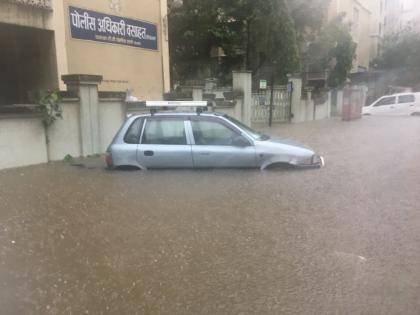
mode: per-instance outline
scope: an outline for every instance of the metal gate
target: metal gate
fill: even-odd
[[[273,110],[272,121],[273,123],[286,122],[290,121],[291,113],[291,91],[285,86],[275,86],[273,92]],[[266,90],[261,90],[252,94],[252,123],[268,123],[269,121],[270,110],[271,92],[271,88]]]

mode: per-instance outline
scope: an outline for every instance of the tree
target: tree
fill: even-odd
[[[315,41],[309,46],[307,54],[307,65],[310,71],[323,71],[328,68],[329,72],[328,83],[330,87],[336,87],[343,84],[347,78],[347,76],[352,67],[357,47],[352,38],[350,32],[350,26],[343,22],[344,16],[342,15],[333,20],[323,27]]]
[[[308,40],[313,40],[323,25],[325,21],[327,11],[330,4],[331,0],[287,0],[287,4],[294,23],[294,25],[298,38],[298,42],[304,42]]]
[[[201,74],[196,72],[199,68],[208,76],[211,62],[210,51],[215,47],[222,47],[225,53],[223,69],[225,75],[235,68],[246,68],[255,72],[265,67],[275,66],[273,70],[278,77],[284,79],[287,72],[298,69],[298,60],[296,36],[291,18],[284,0],[184,0],[182,5],[174,6],[172,0],[169,7],[170,45],[171,60],[173,67],[173,77],[177,79],[194,78]]]
[[[254,4],[252,20],[247,20],[245,24],[249,26],[247,37],[247,48],[248,52],[246,55],[248,69],[253,71],[254,74],[258,74],[265,77],[274,75],[277,81],[285,83],[287,79],[286,74],[299,70],[299,59],[296,33],[294,29],[293,22],[286,4],[283,0],[262,0],[253,2]]]
[[[394,77],[391,83],[389,84],[407,86],[415,86],[420,84],[420,34],[408,28],[400,32],[388,36],[383,40],[382,51],[381,55],[373,63],[378,69],[385,70],[390,74],[395,74],[388,77]]]
[[[180,79],[185,79],[191,77],[195,78],[198,74],[196,69],[204,69],[209,66],[211,48],[232,43],[234,35],[227,19],[220,11],[219,6],[220,0],[184,0],[182,5],[175,6],[173,1],[169,1],[169,31],[171,62],[173,66],[173,77]]]

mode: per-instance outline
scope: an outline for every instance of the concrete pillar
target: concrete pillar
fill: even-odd
[[[235,118],[240,119],[242,119],[243,111],[244,105],[243,107],[243,102],[244,102],[243,98],[238,98],[234,101],[236,101],[236,104],[234,108],[234,114]],[[250,123],[249,124],[250,126]]]
[[[161,41],[161,50],[162,70],[163,92],[166,93],[170,92],[171,88],[170,83],[170,77],[169,44],[169,40],[168,17],[168,12],[167,1],[160,1],[160,9],[161,21],[160,25]]]
[[[293,122],[298,122],[302,121],[302,118],[306,116],[305,109],[302,108],[302,104],[301,100],[302,96],[302,78],[296,75],[289,75],[289,82],[291,82],[293,86],[291,112],[293,116],[292,121]]]
[[[314,101],[312,99],[312,93],[314,89],[313,87],[307,87],[306,89],[305,87],[306,97],[306,115],[305,120],[307,121],[311,121],[315,119],[314,115],[315,115]]]
[[[67,86],[67,91],[74,91],[79,96],[80,110],[80,124],[81,146],[81,153],[84,157],[89,155],[100,154],[101,153],[101,147],[99,131],[99,107],[98,86],[102,80],[102,76],[96,75],[84,75],[76,74],[74,75],[63,75],[62,79]]]
[[[193,101],[202,101],[203,99],[203,88],[201,87],[193,87],[192,91],[192,95]]]
[[[206,93],[213,93],[214,89],[216,89],[217,85],[217,79],[212,78],[208,78],[206,79],[205,80],[205,84],[204,89]]]
[[[56,57],[54,61],[57,63],[57,80],[59,83],[59,87],[61,91],[65,89],[64,83],[59,80],[61,76],[68,73],[69,66],[68,65],[68,58],[66,44],[66,30],[64,20],[65,22],[68,14],[63,1],[51,1],[53,8],[53,13],[51,16],[51,29],[54,30],[54,39]]]
[[[343,103],[343,90],[341,89],[337,91],[337,100],[336,113],[339,117],[340,116],[342,115]]]
[[[332,96],[332,92],[327,88],[321,88],[320,90],[325,100],[323,104],[319,104],[316,109],[315,116],[315,120],[319,120],[329,118],[331,117],[331,110]]]
[[[241,114],[241,119],[244,124],[251,125],[252,97],[252,71],[233,71],[233,87],[234,91],[238,90],[243,92],[243,98]]]
[[[332,110],[331,106],[332,102],[332,91],[328,91],[327,94],[328,92],[327,96],[328,94],[327,101],[327,109],[326,118],[331,118],[332,114]]]

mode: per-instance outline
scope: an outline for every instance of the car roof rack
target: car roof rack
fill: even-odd
[[[208,110],[209,105],[210,106],[209,102],[205,101],[146,101],[146,107],[151,109],[150,110],[151,115],[157,114],[156,113],[160,110],[165,110],[181,108],[195,108],[196,111],[198,115]]]

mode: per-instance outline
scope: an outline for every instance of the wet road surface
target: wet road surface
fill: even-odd
[[[173,171],[106,171],[102,167],[84,168],[60,163],[0,171],[0,314],[308,314],[420,314],[420,118],[369,118],[355,122],[328,121],[276,127],[270,133],[290,137],[310,145],[326,158],[327,166],[320,170],[278,170],[261,172],[257,170]]]

